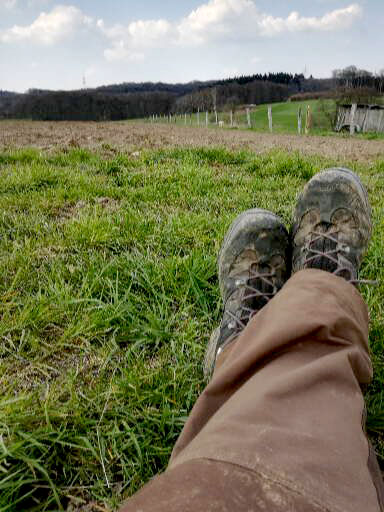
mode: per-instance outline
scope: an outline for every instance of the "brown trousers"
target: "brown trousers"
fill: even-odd
[[[212,380],[197,401],[174,449],[167,471],[154,479],[123,505],[121,511],[208,512],[214,511],[243,512],[279,511],[376,512],[383,510],[383,484],[376,458],[363,431],[365,408],[360,386],[371,381],[372,370],[368,349],[368,312],[359,292],[343,279],[320,270],[310,269],[296,273],[269,303],[255,315],[241,335],[220,354]]]

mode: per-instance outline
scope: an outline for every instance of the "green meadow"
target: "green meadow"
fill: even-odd
[[[226,230],[239,211],[256,206],[273,210],[289,224],[297,195],[312,174],[338,161],[278,152],[259,155],[222,149],[176,149],[126,154],[110,148],[109,155],[77,149],[45,153],[33,149],[0,151],[0,495],[0,512],[29,511],[86,510],[114,510],[119,503],[166,466],[171,450],[195,401],[205,384],[202,369],[205,347],[213,328],[219,323],[221,309],[216,270],[216,256]],[[371,312],[370,342],[375,370],[374,382],[366,389],[368,412],[367,429],[382,462],[384,455],[383,357],[384,331],[384,220],[382,199],[384,192],[384,159],[365,165],[350,163],[368,188],[373,210],[374,234],[360,277],[379,281],[378,286],[362,285],[362,292]],[[291,127],[299,104],[287,104],[279,119],[282,127]],[[256,125],[261,108],[252,115]],[[260,129],[267,123],[265,112]],[[280,107],[273,105],[276,117]]]
[[[307,107],[310,106],[311,118],[310,134],[333,134],[332,123],[336,108],[333,100],[307,100],[307,101],[271,103],[270,105],[272,109],[273,129],[273,133],[285,133],[298,134],[298,112],[301,108],[302,116],[302,128],[301,133],[304,134]],[[262,104],[250,108],[251,129],[256,131],[269,132],[268,109],[269,104]],[[206,116],[205,112],[195,113],[191,114],[187,114],[186,119],[183,114],[172,117],[172,122],[182,125],[198,125],[205,126],[206,122]],[[245,107],[233,111],[233,128],[247,128],[247,120]],[[230,127],[230,111],[218,112],[218,122],[223,121],[225,127]],[[215,115],[209,112],[208,121],[211,126],[215,124]],[[155,122],[163,123],[168,121],[167,116],[159,119]]]

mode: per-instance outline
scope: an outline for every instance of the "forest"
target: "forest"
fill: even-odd
[[[378,75],[350,66],[341,70],[335,70],[331,79],[306,78],[303,74],[278,73],[256,74],[207,82],[196,81],[180,84],[155,83],[151,82],[137,83],[129,82],[103,86],[93,89],[85,89],[70,91],[54,91],[39,89],[31,89],[22,94],[0,90],[0,118],[43,120],[83,120],[104,121],[146,117],[152,115],[166,115],[176,113],[187,113],[206,110],[212,111],[233,109],[239,105],[271,103],[284,101],[298,93],[310,93],[331,91],[340,88],[369,88],[381,93],[383,89],[383,74]]]

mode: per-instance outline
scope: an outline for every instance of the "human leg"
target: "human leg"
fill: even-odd
[[[369,208],[360,184],[347,171],[334,171],[310,181],[296,211],[293,234],[294,255],[293,264],[298,273],[251,319],[241,333],[231,338],[225,313],[218,333],[213,338],[213,354],[217,356],[214,376],[196,404],[175,447],[167,472],[133,498],[125,510],[146,510],[163,488],[168,488],[169,496],[155,510],[224,510],[283,510],[372,511],[380,510],[382,482],[362,427],[364,404],[360,386],[371,379],[371,368],[368,350],[368,313],[359,293],[348,281],[356,282],[358,266],[369,238]],[[260,286],[260,280],[243,284],[243,299],[248,297],[248,284]],[[178,480],[181,486],[172,493]],[[224,474],[218,485],[217,477]],[[260,290],[268,293],[269,287]]]

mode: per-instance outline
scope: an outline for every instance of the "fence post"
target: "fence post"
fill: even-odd
[[[357,108],[357,104],[355,103],[354,102],[351,106],[350,119],[350,135],[354,135],[355,131],[355,126],[354,121]]]
[[[198,107],[197,118],[197,125],[200,126],[200,111]]]
[[[207,127],[209,123],[209,115],[207,110],[205,115],[206,115],[205,119],[206,125]]]
[[[268,106],[268,114],[269,130],[272,134],[273,130],[273,126],[272,111],[272,107],[270,106]]]
[[[302,109],[303,108],[299,107],[298,112],[298,134],[301,135],[302,129]]]
[[[230,126],[233,127],[233,112],[231,109],[230,114]]]
[[[250,114],[250,110],[247,106],[246,110],[247,122],[248,128],[251,128],[251,121]]]
[[[217,126],[218,122],[218,114],[216,109],[215,111],[215,123]]]
[[[311,109],[310,105],[307,105],[306,115],[305,134],[308,135],[310,131],[312,123],[312,120]]]

